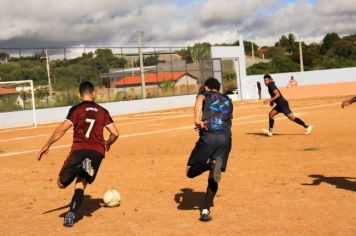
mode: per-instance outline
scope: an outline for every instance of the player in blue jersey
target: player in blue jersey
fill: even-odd
[[[189,158],[187,165],[187,175],[189,178],[193,178],[207,171],[210,171],[208,179],[208,183],[204,205],[200,215],[200,221],[208,221],[212,220],[210,213],[210,208],[218,189],[218,183],[221,178],[221,171],[225,172],[229,155],[231,148],[231,130],[233,110],[233,106],[231,101],[226,95],[219,93],[220,87],[220,82],[214,78],[208,78],[204,84],[204,90],[200,91],[196,99],[194,114],[195,118],[195,126],[199,133],[199,138]]]

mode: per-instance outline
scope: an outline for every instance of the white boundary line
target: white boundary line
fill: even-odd
[[[155,131],[138,133],[134,134],[131,134],[120,136],[120,138],[124,138],[141,136],[155,134],[173,131],[189,129],[189,128],[193,129],[193,126],[183,126],[176,128],[159,130]],[[32,149],[34,150],[29,150],[18,152],[14,152],[10,153],[0,154],[0,158],[2,157],[13,156],[22,154],[33,153],[37,152],[41,149]],[[330,103],[332,104],[327,104],[311,106],[297,109],[295,110],[305,110],[322,107],[331,106],[336,105],[341,103]],[[263,120],[251,121],[243,122],[239,123],[240,125],[256,123],[265,122],[267,121],[264,118]],[[261,116],[267,114],[262,114],[260,115],[256,115],[244,117],[237,118],[235,122],[232,123],[236,124],[239,120],[243,119]],[[56,146],[55,146],[50,149],[56,149],[63,148],[71,146],[69,143],[68,145]],[[282,117],[280,118],[276,118],[276,120],[286,119],[286,117]]]
[[[137,133],[120,136],[119,139],[134,137],[143,136],[168,132],[180,130],[184,130],[191,129],[195,128],[191,125],[188,126],[183,126],[175,128],[158,130],[154,131]],[[33,150],[29,150],[18,152],[14,152],[10,153],[0,154],[0,158],[2,157],[13,156],[22,154],[35,153],[39,151],[41,149],[31,149]],[[266,119],[262,119],[264,120],[250,121],[238,123],[240,125],[255,123],[266,122]],[[66,148],[71,146],[71,144],[66,144],[68,145],[64,145],[51,147],[51,150],[54,149]],[[276,120],[286,119],[286,117],[279,117],[281,118],[277,118]],[[235,122],[234,122],[235,124],[237,123]]]

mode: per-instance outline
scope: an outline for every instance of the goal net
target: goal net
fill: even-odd
[[[36,119],[35,101],[34,97],[33,80],[23,80],[21,81],[10,81],[0,82],[0,113],[7,112],[23,111],[27,111],[30,113],[19,114],[21,115],[16,116],[22,119],[26,119],[29,121],[28,124],[33,124],[36,128],[37,124]],[[16,117],[13,118],[16,119]]]

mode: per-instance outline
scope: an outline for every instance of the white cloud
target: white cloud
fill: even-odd
[[[329,16],[334,15],[332,16],[347,15],[356,15],[356,0],[339,0],[335,1],[325,0],[319,0],[316,7],[317,12],[321,14]]]
[[[355,33],[356,11],[356,0],[341,0],[337,1],[319,0],[316,5],[310,3],[306,0],[298,0],[290,4],[284,4],[279,0],[199,0],[187,1],[183,4],[175,4],[174,1],[164,0],[63,0],[59,1],[49,0],[38,0],[34,1],[22,0],[1,0],[0,5],[2,12],[0,19],[0,47],[35,47],[88,45],[103,46],[136,46],[136,39],[135,34],[138,29],[144,31],[143,43],[147,46],[182,46],[200,41],[221,42],[234,42],[237,38],[236,30],[240,31],[246,39],[255,40],[261,45],[265,44],[270,45],[277,41],[281,35],[291,33],[299,33],[304,39],[318,41],[328,32],[335,32],[341,34],[350,34]]]

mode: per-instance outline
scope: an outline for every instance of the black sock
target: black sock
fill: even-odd
[[[190,166],[189,171],[188,169],[187,175],[189,178],[193,178],[201,174],[206,171],[210,170],[211,168],[211,163],[206,163],[200,164],[202,163],[197,163],[199,164],[196,164],[192,166]]]
[[[208,209],[210,212],[210,207],[211,207],[215,196],[218,190],[218,183],[213,180],[214,179],[209,179],[208,182],[208,188],[207,186],[205,201],[203,209]]]
[[[84,197],[84,190],[82,189],[75,189],[74,196],[73,194],[72,200],[70,204],[70,211],[74,213],[79,207]]]
[[[271,131],[272,132],[274,124],[274,119],[270,118],[269,119],[269,131]]]
[[[306,128],[309,126],[310,125],[308,125],[303,121],[300,119],[296,117],[294,120],[294,122]]]

